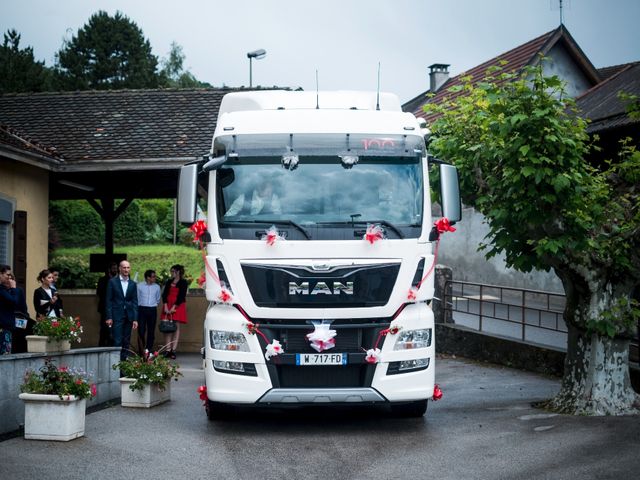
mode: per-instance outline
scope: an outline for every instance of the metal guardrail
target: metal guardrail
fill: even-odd
[[[447,281],[445,285],[444,306],[445,311],[450,314],[455,323],[486,333],[516,338],[526,342],[538,343],[566,349],[566,341],[567,329],[563,317],[565,298],[564,294],[459,281]],[[639,359],[637,338],[630,345],[630,360],[637,363]]]

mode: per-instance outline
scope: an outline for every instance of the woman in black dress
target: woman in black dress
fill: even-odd
[[[49,270],[45,269],[40,272],[37,279],[42,285],[34,291],[33,300],[34,306],[38,318],[50,316],[51,317],[61,317],[63,313],[62,310],[62,301],[55,288],[51,284],[53,281],[53,275]]]

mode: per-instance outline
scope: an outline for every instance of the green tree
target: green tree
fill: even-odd
[[[198,81],[192,73],[184,69],[184,61],[186,57],[181,46],[174,42],[172,42],[169,56],[162,61],[162,68],[160,72],[160,82],[162,86],[173,88],[197,88],[212,87],[209,83]]]
[[[469,81],[458,89],[464,93],[452,102],[428,109],[442,114],[432,127],[433,140],[430,146],[432,153],[451,161],[459,167],[463,200],[483,214],[490,228],[487,242],[481,246],[489,257],[501,253],[505,255],[507,265],[526,272],[532,269],[554,270],[563,283],[567,299],[564,317],[569,331],[565,369],[560,391],[548,404],[555,410],[578,414],[621,414],[638,411],[639,399],[631,387],[628,370],[628,349],[640,312],[632,297],[640,282],[640,175],[640,155],[631,147],[623,147],[619,157],[596,169],[585,161],[589,148],[585,122],[576,115],[572,101],[564,96],[562,83],[557,77],[545,78],[541,66],[526,70],[522,75],[496,73],[474,86]]]
[[[51,90],[53,77],[52,72],[41,62],[35,60],[32,47],[20,48],[20,43],[21,35],[16,30],[10,29],[4,35],[4,40],[3,44],[0,48],[0,93],[19,92],[37,92]]]
[[[64,89],[124,89],[156,88],[160,82],[157,70],[158,58],[152,54],[150,42],[145,38],[141,29],[130,19],[118,11],[113,17],[103,11],[99,11],[91,16],[88,21],[69,42],[67,40],[57,55],[57,68]]]

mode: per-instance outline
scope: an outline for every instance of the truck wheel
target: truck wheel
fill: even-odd
[[[393,414],[403,417],[412,418],[422,417],[426,413],[428,404],[428,400],[422,400],[408,403],[396,404],[391,404],[391,410]]]
[[[226,404],[207,400],[205,407],[205,409],[207,416],[210,421],[217,421],[221,420],[228,419],[232,416],[234,409],[230,406]]]

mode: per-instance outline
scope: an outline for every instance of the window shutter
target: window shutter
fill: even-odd
[[[24,290],[26,285],[27,255],[27,212],[16,210],[14,216],[14,237],[13,242],[14,246],[13,265],[13,272],[18,286]]]

